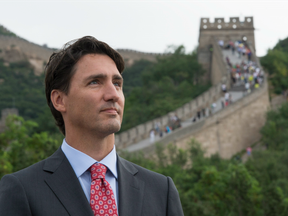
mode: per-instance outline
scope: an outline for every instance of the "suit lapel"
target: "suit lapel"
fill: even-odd
[[[66,157],[60,148],[51,156],[51,157],[47,159],[43,168],[44,172],[50,173],[45,179],[45,181],[60,201],[67,211],[71,216],[94,216],[88,201],[78,180],[74,172],[74,171]]]
[[[125,160],[118,156],[117,160],[118,162],[118,173],[119,203],[118,208],[119,216],[137,216],[141,215],[144,192],[144,188],[145,186],[144,182],[136,178],[135,174],[136,175],[138,171],[131,163]]]

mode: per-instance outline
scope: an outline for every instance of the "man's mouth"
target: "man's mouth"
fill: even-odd
[[[105,108],[100,111],[102,112],[114,114],[118,114],[120,112],[116,109],[118,108],[112,107],[107,107],[109,108]]]

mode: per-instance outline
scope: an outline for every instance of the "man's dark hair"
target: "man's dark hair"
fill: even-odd
[[[124,61],[120,54],[109,46],[109,45],[91,36],[86,36],[77,40],[71,41],[65,44],[63,48],[59,51],[52,54],[46,66],[45,86],[45,90],[47,102],[50,109],[56,121],[56,124],[59,128],[61,132],[65,135],[65,126],[63,118],[61,113],[55,109],[52,103],[50,98],[52,90],[56,89],[62,91],[67,95],[69,92],[70,81],[72,77],[76,71],[75,65],[80,59],[82,57],[87,54],[101,54],[109,56],[115,63],[118,70],[121,74],[124,69]]]

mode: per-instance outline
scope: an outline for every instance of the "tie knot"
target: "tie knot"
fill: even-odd
[[[101,178],[105,179],[105,175],[107,170],[107,167],[104,165],[99,163],[95,163],[97,164],[93,164],[90,168],[91,174],[91,179],[97,179]]]

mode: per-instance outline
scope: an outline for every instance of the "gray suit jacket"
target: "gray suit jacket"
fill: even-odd
[[[68,160],[60,148],[53,155],[44,160],[18,172],[4,176],[0,182],[0,216],[6,216],[93,216],[93,213],[80,184]],[[119,202],[118,206],[119,216],[180,216],[184,215],[182,209],[178,193],[174,184],[170,177],[166,177],[162,175],[148,170],[129,162],[118,156],[118,176]]]

